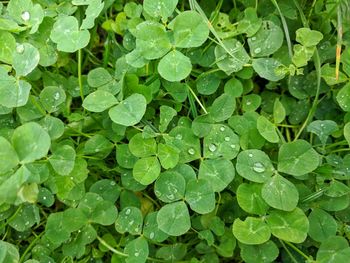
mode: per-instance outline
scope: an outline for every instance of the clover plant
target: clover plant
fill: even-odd
[[[127,262],[132,263],[155,262],[245,262],[249,263],[290,262],[347,263],[350,257],[350,83],[350,3],[346,0],[259,0],[27,0],[0,0],[0,263]]]

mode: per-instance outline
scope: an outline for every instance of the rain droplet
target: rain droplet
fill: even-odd
[[[60,98],[60,95],[57,91],[54,95],[54,99],[57,100]]]
[[[228,137],[226,137],[223,139],[227,142],[230,141],[230,137],[226,136]]]
[[[150,238],[153,239],[155,235],[154,232],[151,232],[150,234]]]
[[[174,200],[174,198],[175,198],[173,194],[168,194],[166,197],[170,200]]]
[[[21,17],[25,22],[29,20],[30,18],[30,13],[28,11],[24,11],[23,13],[22,11]]]
[[[128,208],[125,212],[126,215],[129,215],[131,212],[130,208],[129,210]]]
[[[225,127],[223,126],[221,126],[220,129],[220,131],[223,131],[221,132],[225,131]]]
[[[45,196],[44,195],[43,200],[46,200],[48,198]]]
[[[216,145],[212,144],[209,145],[209,150],[212,152],[216,151],[217,148]]]
[[[257,48],[254,50],[254,54],[255,53],[257,54],[261,52],[261,48]]]
[[[16,52],[22,54],[24,51],[24,45],[20,44],[18,46],[17,44],[16,51]]]
[[[136,232],[139,232],[139,228],[136,228],[135,227],[134,232],[138,233]]]
[[[109,184],[112,186],[116,185],[117,184],[113,181]]]
[[[251,158],[253,157],[253,154],[252,155],[251,153],[247,155]]]
[[[256,39],[256,37],[252,37],[252,41],[255,41]]]
[[[258,173],[262,173],[265,172],[265,167],[262,163],[258,162],[256,163],[254,163],[253,170]]]
[[[251,101],[247,101],[246,104],[247,106],[251,105]]]
[[[182,135],[181,134],[177,134],[175,138],[179,140],[181,140],[182,139]]]
[[[195,154],[195,150],[193,148],[189,148],[191,149],[188,149],[188,153],[191,155],[194,155]]]
[[[155,191],[156,196],[160,197],[162,194],[160,191]]]
[[[140,253],[139,252],[135,252],[134,255],[136,257],[138,257]]]
[[[236,145],[232,144],[229,146],[234,149],[235,147],[236,149]]]

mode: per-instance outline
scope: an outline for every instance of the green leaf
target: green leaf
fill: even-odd
[[[130,151],[134,156],[139,157],[148,157],[156,154],[157,150],[157,146],[156,142],[154,138],[143,138],[142,134],[140,133],[136,133],[130,140],[128,146]]]
[[[350,122],[349,122],[345,124],[344,127],[344,132],[343,130],[344,136],[345,138],[348,143],[349,147],[350,145]]]
[[[55,149],[49,159],[49,161],[55,172],[61,175],[69,175],[73,169],[74,168],[76,155],[75,151],[71,146],[67,145],[61,145],[63,146],[59,146],[59,148]]]
[[[110,74],[105,68],[99,67],[97,68],[95,68],[89,71],[87,78],[87,83],[88,81],[89,86],[99,88],[103,87],[107,85],[113,81],[113,77]]]
[[[90,192],[95,193],[99,195],[105,200],[112,202],[110,203],[115,203],[119,196],[121,191],[121,188],[115,181],[107,179],[100,179],[91,186],[89,190]]]
[[[213,124],[209,134],[204,137],[203,145],[204,149],[203,154],[205,158],[214,158],[223,157],[227,159],[233,159],[237,156],[240,147],[239,142],[239,137],[233,132],[231,128],[225,125],[221,124]],[[207,129],[209,127],[203,127],[203,129]]]
[[[10,15],[17,23],[22,24],[26,26],[31,27],[31,29],[29,33],[31,34],[35,33],[38,29],[39,25],[42,23],[44,16],[44,12],[40,4],[35,4],[30,0],[11,0],[7,6],[7,10]]]
[[[160,121],[159,128],[160,132],[165,132],[169,124],[172,120],[177,114],[176,110],[168,106],[164,105],[160,106]]]
[[[161,58],[163,56],[171,49],[171,45],[170,40],[164,26],[159,23],[150,21],[146,21],[139,24],[136,28],[135,36],[136,38],[136,50],[139,50],[143,57],[149,60]]]
[[[18,250],[15,245],[12,244],[4,241],[0,240],[0,258],[1,262],[7,262],[12,263],[19,262],[20,256]]]
[[[190,229],[191,225],[190,217],[188,209],[186,205],[182,200],[177,202],[173,203],[162,206],[157,215],[157,222],[160,230],[171,236],[180,236],[186,233]]]
[[[220,122],[226,120],[231,117],[236,107],[236,104],[235,99],[232,95],[227,93],[223,93],[223,94],[215,99],[209,110],[211,116],[216,122]]]
[[[283,144],[280,148],[278,156],[278,171],[289,174],[295,176],[299,176],[304,175],[313,171],[318,167],[319,163],[319,155],[312,147],[309,143],[303,140],[296,140],[296,141]]]
[[[155,157],[148,157],[140,159],[135,163],[133,170],[133,176],[135,180],[144,185],[148,185],[155,181],[158,177],[160,175],[161,167],[157,158]]]
[[[253,57],[262,57],[270,55],[277,51],[282,45],[284,37],[283,30],[282,32],[281,28],[271,21],[263,21],[262,25],[257,33],[252,36],[253,37],[248,38],[248,43],[251,53]]]
[[[215,49],[215,53],[216,63],[218,67],[228,75],[230,75],[234,72],[240,71],[243,67],[250,60],[249,56],[243,46],[238,40],[234,39],[223,40],[223,45],[217,45]]]
[[[315,46],[323,39],[323,35],[321,32],[307,28],[300,28],[296,30],[296,41],[307,47],[314,46]]]
[[[236,193],[237,197],[237,201],[240,207],[245,211],[251,214],[264,215],[267,211],[269,207],[264,200],[261,195],[261,193],[262,185],[253,183],[251,184],[243,183],[238,186]]]
[[[30,228],[35,224],[39,224],[40,220],[39,209],[37,206],[33,205],[25,205],[19,209],[19,212],[15,214],[15,215],[9,223],[9,225],[17,231],[22,232]]]
[[[186,201],[189,205],[192,210],[200,214],[206,214],[212,212],[215,208],[215,194],[213,190],[209,181],[205,179],[195,179],[189,181],[186,186],[186,192],[185,199]]]
[[[87,110],[93,112],[101,112],[117,104],[118,104],[118,100],[109,92],[102,90],[98,90],[96,91],[91,93],[84,99],[83,104],[82,106]]]
[[[260,105],[262,100],[260,96],[256,94],[248,94],[250,95],[243,96],[242,99],[242,110],[245,111],[255,111]]]
[[[162,242],[168,238],[168,235],[158,228],[157,217],[158,212],[151,212],[149,213],[148,213],[145,219],[143,230],[143,235],[147,238],[153,241],[158,242]]]
[[[149,251],[148,244],[147,240],[143,237],[139,237],[135,239],[127,243],[127,244],[124,249],[124,253],[128,254],[128,256],[125,261],[127,263],[142,263],[146,262],[148,257]]]
[[[267,181],[264,184],[261,191],[262,197],[267,204],[272,207],[276,209],[287,211],[292,211],[297,206],[299,199],[299,194],[297,189],[294,184],[289,181],[280,175],[276,174]]]
[[[313,133],[317,135],[322,143],[322,144],[326,144],[328,137],[334,132],[338,130],[338,127],[336,122],[329,120],[323,120],[325,121],[319,120],[318,120],[311,122],[307,127],[307,131]]]
[[[209,29],[207,24],[199,13],[195,11],[186,11],[181,13],[171,22],[171,28],[174,33],[174,45],[179,48],[185,48],[198,47],[202,45],[207,39],[209,35]]]
[[[250,37],[253,35],[259,30],[262,24],[262,19],[257,17],[257,14],[256,9],[252,8],[253,7],[249,7],[244,10],[244,18],[238,22],[238,24],[237,29],[239,33],[244,33],[248,36],[246,37]]]
[[[220,192],[224,190],[231,182],[235,176],[235,170],[232,162],[226,159],[222,158],[216,159],[208,159],[201,162],[198,175],[199,179],[205,179],[209,181],[212,187],[215,192]]]
[[[116,147],[116,157],[118,165],[119,165],[123,168],[127,168],[129,169],[133,168],[135,163],[138,159],[138,158],[131,153],[129,149],[129,145],[127,144],[118,144]]]
[[[252,65],[257,74],[261,77],[271,81],[278,81],[284,78],[285,77],[285,73],[281,70],[279,69],[284,66],[279,62],[273,58],[259,58],[257,59],[253,59]]]
[[[282,123],[286,116],[286,111],[284,105],[278,100],[280,99],[276,99],[274,103],[273,112],[274,123]]]
[[[117,231],[118,232],[122,234],[126,233],[127,232],[133,235],[137,235],[141,233],[143,221],[143,217],[140,209],[136,207],[133,207],[129,206],[131,207],[126,207],[120,212],[116,221],[115,222],[115,227]]]
[[[321,69],[321,77],[325,80],[327,84],[331,86],[345,82],[349,81],[348,80],[348,78],[346,74],[345,74],[341,71],[339,71],[337,80],[335,72],[336,72],[336,67],[334,67],[327,63],[328,64],[324,64]]]
[[[72,53],[87,46],[90,39],[90,35],[89,31],[85,30],[79,30],[78,25],[78,21],[75,17],[71,16],[60,16],[56,21],[53,26],[53,28],[51,32],[50,37],[53,42],[57,44],[57,50],[65,52]]]
[[[2,45],[0,47],[0,61],[8,64],[12,64],[12,56],[13,52],[16,48],[16,40],[14,36],[10,33],[6,31],[0,31],[0,43],[2,43]]]
[[[124,100],[120,102],[117,106],[112,107],[109,111],[109,115],[113,122],[114,122],[121,125],[127,126],[131,126],[136,124],[140,122],[146,110],[146,100],[144,96],[140,94],[135,93],[130,96]]]
[[[39,95],[40,101],[45,110],[50,113],[54,112],[58,110],[60,105],[64,103],[66,99],[66,94],[64,90],[60,87],[52,86],[48,86],[43,89]]]
[[[350,83],[348,83],[341,88],[336,97],[336,99],[339,104],[339,105],[343,111],[348,112],[350,111]]]
[[[280,239],[294,243],[301,243],[305,241],[309,228],[309,222],[306,216],[303,211],[299,208],[295,208],[294,210],[290,212],[274,210],[270,212],[269,216],[267,218],[267,223],[271,229],[271,233],[276,237]]]
[[[269,228],[265,222],[260,218],[246,217],[245,221],[239,220],[241,219],[236,219],[233,224],[232,229],[234,235],[241,243],[251,245],[263,244],[264,243],[270,239],[271,233]]]
[[[178,0],[170,0],[166,1],[158,0],[144,0],[143,3],[143,7],[144,9],[150,16],[155,17],[162,17],[162,19],[166,19],[170,16],[171,16],[175,9],[178,3]]]
[[[15,69],[17,77],[18,76],[25,76],[32,72],[36,67],[38,64],[40,59],[40,55],[38,49],[32,45],[28,43],[22,43],[24,44],[19,44],[16,48],[16,52],[13,53],[13,68]]]
[[[87,140],[84,146],[83,150],[84,154],[89,155],[93,155],[102,159],[107,157],[110,153],[112,150],[114,146],[107,138],[102,135],[98,134],[95,134]]]
[[[277,258],[279,254],[279,250],[275,243],[270,240],[266,242],[266,243],[258,245],[250,245],[240,244],[241,252],[240,254],[243,260],[248,263],[258,263],[256,262],[267,263],[274,262],[276,258]]]
[[[0,163],[0,174],[6,173],[7,172],[13,168],[18,165],[19,161],[17,154],[15,150],[12,146],[4,137],[0,137],[0,160],[2,160]]]
[[[323,210],[318,208],[314,208],[308,217],[310,223],[310,227],[308,233],[310,237],[314,240],[318,242],[322,242],[327,240],[328,238],[336,235],[337,230],[338,226],[336,220],[328,213]]]
[[[196,86],[198,93],[205,95],[210,95],[216,92],[220,85],[221,81],[221,79],[216,75],[218,74],[205,72],[198,76],[198,77],[196,80]]]
[[[85,12],[85,16],[87,16],[84,18],[80,27],[81,30],[93,28],[95,24],[95,20],[99,15],[103,9],[104,7],[104,3],[99,0],[91,0]]]
[[[243,151],[238,155],[237,159],[236,168],[239,175],[246,179],[254,182],[261,183],[268,181],[271,177],[274,172],[274,168],[268,155],[262,151],[253,149],[251,150],[247,150]]]
[[[262,116],[259,116],[258,120],[257,118],[257,128],[260,134],[268,141],[272,143],[275,143],[279,142],[279,137],[277,133],[275,125],[269,121],[266,117]]]
[[[9,108],[24,106],[26,104],[27,104],[31,88],[31,84],[23,80],[17,80],[13,76],[9,76],[6,70],[2,67],[0,67],[0,83],[1,81],[0,90],[0,105]]]
[[[344,237],[340,236],[333,236],[322,242],[321,246],[320,246],[316,256],[316,260],[321,263],[338,263],[347,262],[350,255],[350,250],[348,242]]]
[[[183,176],[179,173],[170,171],[168,171],[161,173],[161,174],[156,181],[154,187],[154,192],[158,199],[164,202],[169,203],[180,200],[184,197],[186,185],[186,182]]]
[[[15,130],[12,137],[12,142],[13,146],[16,151],[18,156],[21,163],[29,163],[46,156],[50,147],[51,143],[50,138],[48,134],[39,124],[32,122],[28,122],[17,128]]]
[[[179,51],[175,50],[173,50],[161,59],[158,65],[158,71],[161,77],[162,77],[167,80],[172,82],[176,81],[180,81],[188,77],[192,69],[192,65],[190,59]]]
[[[179,150],[175,147],[170,145],[159,143],[158,146],[158,150],[157,155],[161,164],[161,166],[165,169],[169,169],[173,168],[178,164],[179,160]]]

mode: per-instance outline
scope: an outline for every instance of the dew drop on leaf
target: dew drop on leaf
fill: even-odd
[[[30,13],[28,11],[24,11],[23,13],[22,11],[21,18],[24,19],[22,20],[26,22],[27,21],[30,19]]]
[[[211,152],[215,152],[217,148],[216,145],[212,144],[209,145],[209,149]]]
[[[221,128],[220,126],[220,131],[223,131],[221,132],[225,131],[225,127],[223,125]]]
[[[265,167],[262,163],[258,162],[256,162],[255,164],[254,162],[253,170],[258,173],[262,173],[265,172]]]
[[[24,51],[24,45],[21,44],[16,47],[16,52],[22,54]]]
[[[230,137],[227,136],[223,139],[227,142],[230,141]]]
[[[195,150],[193,148],[189,148],[191,149],[188,149],[188,153],[191,155],[194,155],[195,154]]]
[[[181,134],[177,134],[175,138],[179,140],[182,140],[182,135]]]
[[[253,154],[252,155],[251,153],[247,155],[251,158],[253,157]]]
[[[170,194],[166,196],[169,200],[173,200],[175,198],[173,194]]]
[[[257,48],[254,50],[254,54],[255,53],[257,54],[261,52],[261,48]]]
[[[154,232],[151,232],[150,234],[150,238],[153,239],[155,235]]]
[[[129,215],[131,212],[130,208],[129,210],[128,208],[125,212],[126,215]]]

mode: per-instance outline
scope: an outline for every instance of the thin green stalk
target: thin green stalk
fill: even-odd
[[[284,243],[283,241],[279,240],[285,250],[291,259],[293,263],[298,263],[298,262],[295,258],[291,253]]]
[[[126,254],[114,248],[110,245],[103,239],[101,237],[97,236],[98,241],[112,252],[115,254],[125,257],[128,257],[128,254]]]
[[[303,257],[308,261],[311,259],[313,258],[310,256],[308,256],[302,251],[293,244],[287,241],[283,241],[289,246],[300,255]]]
[[[342,5],[338,4],[337,11],[337,35],[336,54],[336,62],[335,77],[337,81],[339,78],[339,72],[341,55],[342,41],[343,30],[342,25],[342,15],[341,6]]]
[[[28,246],[22,255],[19,261],[19,263],[25,262],[24,261],[26,256],[34,246],[36,243],[41,237],[45,232],[44,231],[42,232],[38,235],[36,235],[36,237],[34,239]]]
[[[286,22],[285,18],[282,13],[276,0],[271,0],[272,2],[275,6],[278,12],[281,19],[282,24],[284,31],[285,36],[288,48],[288,51],[290,59],[292,59],[293,55],[292,48],[291,40],[290,38],[288,26]]]
[[[22,205],[20,205],[15,212],[10,218],[6,220],[6,222],[1,225],[0,226],[0,230],[3,228],[9,223],[13,220],[14,220],[14,219],[22,208]]]
[[[188,84],[187,86],[188,88],[191,93],[197,102],[204,112],[206,114],[208,114],[208,112],[201,102],[197,96]]]
[[[81,68],[82,60],[82,52],[80,48],[78,51],[78,81],[80,93],[80,96],[83,102],[84,99],[84,94],[82,80],[82,66]]]

